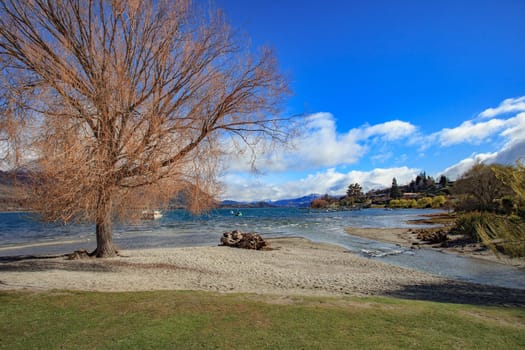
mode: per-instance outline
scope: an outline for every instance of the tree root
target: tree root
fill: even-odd
[[[67,261],[68,260],[82,260],[96,258],[104,258],[121,256],[118,250],[115,250],[113,255],[106,255],[100,256],[98,255],[98,251],[97,249],[93,250],[95,251],[89,252],[86,250],[77,250],[70,254],[66,254]]]

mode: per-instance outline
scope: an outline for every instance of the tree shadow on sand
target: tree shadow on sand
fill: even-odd
[[[428,284],[421,284],[407,285],[402,289],[387,291],[383,295],[397,298],[413,300],[420,300],[449,303],[478,305],[479,306],[497,306],[520,307],[525,307],[525,290],[478,284],[466,282],[448,280],[442,283]]]
[[[114,272],[114,267],[97,260],[98,259],[80,260],[72,260],[68,259],[71,254],[62,254],[60,255],[39,256],[37,255],[26,255],[8,256],[0,257],[0,272],[30,272],[52,270],[78,271],[91,272]]]

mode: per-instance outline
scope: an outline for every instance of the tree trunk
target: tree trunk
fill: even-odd
[[[93,254],[97,257],[111,257],[116,255],[116,251],[113,244],[112,233],[112,227],[110,219],[109,221],[97,223],[96,226],[97,248]]]
[[[106,257],[112,257],[118,255],[113,244],[112,229],[112,216],[111,214],[112,208],[110,195],[104,193],[100,195],[97,212],[96,225],[97,249],[91,254],[101,258]]]

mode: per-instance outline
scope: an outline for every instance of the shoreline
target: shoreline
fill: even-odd
[[[433,244],[427,243],[416,238],[417,233],[413,232],[413,228],[360,228],[348,227],[344,229],[347,234],[362,238],[368,239],[385,243],[395,244],[401,247],[413,249],[428,249],[450,254],[488,261],[494,263],[502,264],[521,268],[525,268],[525,259],[513,258],[506,257],[502,255],[498,256],[489,249],[482,249],[479,244],[467,244],[463,246],[442,247],[437,244]]]
[[[90,243],[90,239],[54,239],[56,240],[43,241],[39,241],[32,243],[19,243],[11,244],[3,246],[0,246],[0,252],[7,252],[25,249],[31,248],[35,248],[51,246],[57,246],[75,244],[85,244]]]
[[[491,286],[451,280],[415,270],[400,267],[362,257],[336,245],[317,243],[301,238],[277,238],[268,240],[271,249],[258,251],[219,246],[209,247],[145,249],[123,251],[121,257],[105,259],[68,260],[64,257],[43,258],[29,257],[0,261],[0,291],[18,290],[35,291],[68,290],[114,292],[164,290],[186,290],[290,296],[390,296],[400,298],[486,305],[510,305],[525,306],[525,290]]]

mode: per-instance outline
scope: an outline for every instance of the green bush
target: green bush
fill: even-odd
[[[417,207],[422,208],[431,208],[432,206],[433,201],[431,197],[424,197],[417,200]]]
[[[406,206],[405,200],[401,199],[393,199],[389,201],[389,206],[393,208],[405,208]]]
[[[431,197],[423,197],[416,201],[415,199],[391,199],[389,203],[389,207],[394,208],[437,208],[442,207],[445,203],[447,199],[443,196],[437,196],[433,198]]]
[[[481,242],[497,253],[503,253],[512,257],[521,257],[525,256],[525,221],[520,217],[515,215],[509,216],[505,216],[484,212],[471,212],[462,215],[457,218],[454,227],[451,231],[452,234],[461,234],[477,242]]]
[[[392,208],[413,208],[417,206],[415,200],[399,199],[392,199],[391,201],[390,199],[389,206]]]
[[[456,220],[454,228],[451,231],[451,233],[456,234],[460,234],[472,239],[472,240],[477,242],[481,242],[481,238],[478,233],[477,227],[481,226],[486,216],[478,212],[471,212],[460,215]]]
[[[443,206],[446,202],[446,197],[442,195],[437,195],[439,196],[435,196],[432,200],[432,207],[434,208],[438,208]]]

